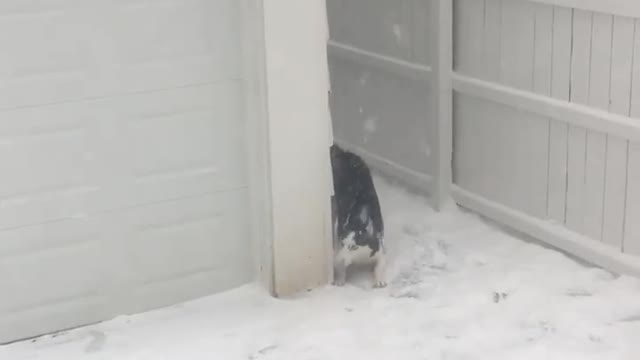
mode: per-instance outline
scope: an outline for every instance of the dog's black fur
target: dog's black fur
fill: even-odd
[[[337,223],[337,247],[343,246],[342,242],[350,233],[354,232],[354,238],[356,246],[366,246],[370,248],[372,257],[379,251],[383,251],[384,225],[379,201],[370,171],[365,162],[357,155],[345,150],[334,144],[331,148],[331,158],[333,177]]]

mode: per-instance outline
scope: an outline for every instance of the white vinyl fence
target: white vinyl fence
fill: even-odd
[[[330,31],[329,60],[332,77],[332,110],[335,138],[360,153],[374,166],[432,194],[438,205],[450,191],[456,203],[612,271],[640,275],[640,19],[640,0],[412,0],[400,1],[328,0]]]
[[[451,34],[451,1],[425,0],[398,1],[380,0],[327,0],[330,39],[328,47],[331,82],[331,106],[335,141],[360,155],[373,167],[383,173],[398,178],[414,189],[431,194],[436,206],[440,205],[448,194],[447,189],[450,184],[451,129],[449,77],[451,62],[451,51],[439,51],[439,47],[450,48]]]
[[[510,226],[541,239],[597,264],[616,271],[640,274],[640,246],[640,21],[630,16],[640,16],[640,3],[636,1],[598,1],[454,0],[454,71],[452,78],[454,93],[453,195],[459,203]]]

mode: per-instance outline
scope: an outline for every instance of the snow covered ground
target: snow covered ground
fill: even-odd
[[[328,287],[303,294],[294,299],[280,300],[270,298],[256,286],[247,286],[224,294],[137,316],[119,318],[99,325],[0,348],[0,360],[42,359],[177,360],[237,360],[424,359],[515,359],[519,360],[640,359],[640,281],[629,277],[616,277],[600,269],[584,267],[560,253],[512,237],[468,213],[454,209],[436,215],[423,201],[378,179],[378,186],[387,224],[387,244],[390,251],[389,288],[372,291],[368,273],[357,274],[346,288]]]

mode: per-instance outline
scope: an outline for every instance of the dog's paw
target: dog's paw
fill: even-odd
[[[374,288],[378,289],[387,287],[387,283],[383,280],[378,280],[380,281],[376,281],[373,286]]]

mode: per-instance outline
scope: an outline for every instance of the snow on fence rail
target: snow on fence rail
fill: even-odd
[[[640,200],[640,19],[640,2],[633,0],[598,1],[593,0],[454,0],[454,71],[452,77],[454,96],[453,195],[459,203],[592,262],[616,271],[640,275]]]

